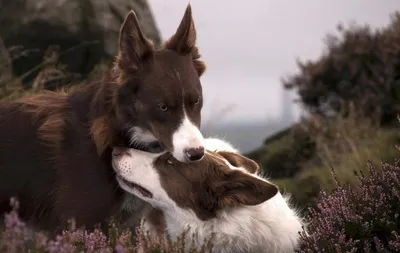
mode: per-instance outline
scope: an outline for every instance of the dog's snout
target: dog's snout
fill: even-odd
[[[196,148],[190,148],[185,150],[185,154],[187,158],[191,161],[197,161],[203,158],[205,152],[204,147],[200,147]]]
[[[128,154],[127,149],[122,147],[114,147],[112,153],[112,154],[114,157],[118,157],[124,155],[124,154]]]

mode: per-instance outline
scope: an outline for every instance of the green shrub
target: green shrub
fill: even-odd
[[[368,160],[375,164],[382,162],[393,163],[398,156],[398,151],[392,147],[400,142],[400,132],[398,128],[383,128],[367,117],[360,116],[353,112],[346,117],[340,115],[328,119],[324,118],[310,124],[311,120],[303,123],[303,128],[309,135],[314,145],[314,156],[307,160],[300,163],[298,172],[292,177],[273,179],[283,190],[291,194],[297,205],[302,208],[315,206],[319,191],[322,190],[329,192],[337,187],[335,181],[331,174],[333,168],[337,178],[343,183],[348,183],[354,186],[359,183],[358,179],[354,175],[353,171],[361,171],[367,175],[370,172],[364,167]],[[285,144],[286,143],[282,143],[284,147],[291,148]]]
[[[261,167],[268,177],[275,179],[287,178],[295,176],[300,170],[302,163],[314,155],[315,149],[315,145],[304,131],[296,125],[265,140],[263,147],[246,155],[260,164]]]
[[[367,26],[355,25],[348,28],[338,27],[339,36],[327,35],[326,48],[322,56],[313,61],[298,62],[299,72],[283,79],[284,88],[297,90],[302,104],[310,112],[325,116],[328,116],[336,112],[346,110],[349,103],[354,102],[366,117],[376,113],[380,114],[379,122],[385,125],[396,121],[396,115],[400,110],[400,13],[396,12],[392,16],[391,23],[386,27],[374,30]]]

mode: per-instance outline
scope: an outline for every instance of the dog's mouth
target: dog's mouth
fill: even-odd
[[[137,190],[142,196],[148,198],[152,198],[153,196],[153,194],[145,188],[136,183],[131,182],[123,178],[122,176],[118,175],[117,176],[117,180],[121,183],[122,183],[126,186],[133,190]]]

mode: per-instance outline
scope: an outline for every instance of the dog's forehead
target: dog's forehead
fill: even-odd
[[[158,51],[154,55],[154,70],[157,74],[161,74],[164,78],[178,80],[183,85],[189,82],[197,82],[199,79],[198,75],[194,67],[192,59],[190,55],[182,55],[170,50],[163,49]]]
[[[196,171],[202,173],[192,173],[192,177],[199,176],[211,176],[210,174],[214,173],[223,168],[229,169],[230,166],[228,161],[218,153],[213,151],[206,151],[205,157],[201,160],[193,163],[185,163],[177,161],[170,153],[164,153],[153,159],[152,162],[155,168],[160,168],[166,165],[173,165],[171,169],[184,171],[183,169]],[[214,170],[210,170],[210,168],[214,168]]]
[[[229,163],[223,156],[218,153],[218,151],[206,150],[206,155],[208,156],[210,164],[211,163],[221,163],[221,162],[225,164],[229,164]]]
[[[165,49],[161,49],[154,52],[154,57],[155,61],[165,68],[170,67],[174,68],[179,67],[186,65],[192,60],[191,59],[190,55],[183,55],[171,50]]]

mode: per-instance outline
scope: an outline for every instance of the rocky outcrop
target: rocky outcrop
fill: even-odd
[[[0,36],[0,90],[4,88],[5,88],[5,86],[12,78],[12,74],[11,59],[8,51],[3,42],[2,38]]]
[[[13,61],[13,67],[14,75],[20,76],[28,72],[24,79],[25,82],[32,82],[33,78],[38,75],[41,69],[30,70],[42,62],[49,47],[55,45],[59,47],[58,63],[63,65],[66,72],[77,74],[83,77],[91,71],[95,65],[103,59],[109,59],[115,55],[118,41],[119,28],[126,14],[132,9],[136,12],[141,23],[144,33],[156,43],[160,43],[160,37],[148,4],[146,0],[25,0],[0,0],[0,35],[7,47],[18,46],[23,46],[22,56]]]

